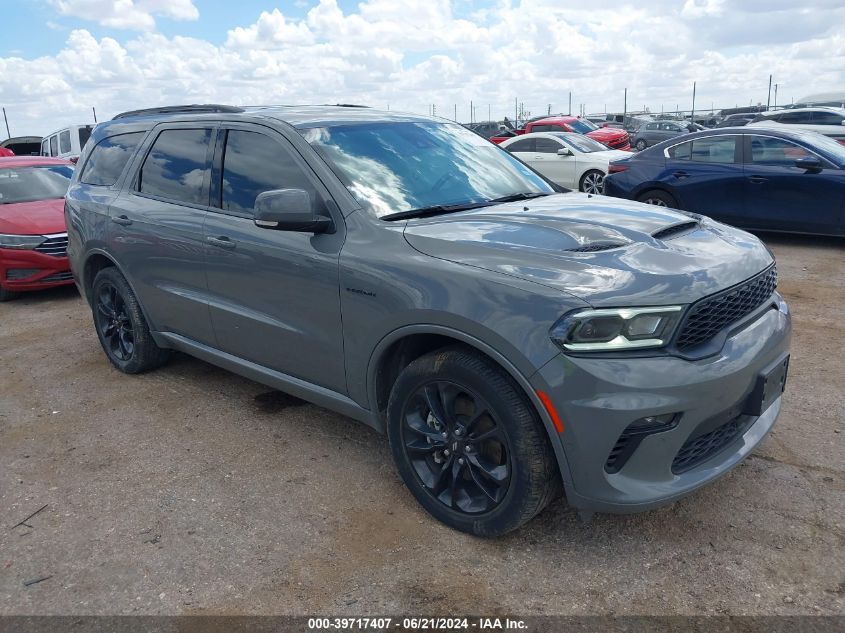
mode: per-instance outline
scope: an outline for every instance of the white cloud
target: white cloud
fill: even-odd
[[[198,20],[199,13],[192,0],[50,0],[60,14],[97,22],[101,25],[113,28],[145,31],[155,29],[155,15],[177,20]]]
[[[72,30],[61,53],[38,58],[0,57],[0,89],[14,134],[45,133],[68,123],[90,121],[92,105],[102,118],[124,110],[163,104],[214,102],[240,104],[279,103],[359,103],[425,113],[433,103],[440,115],[468,120],[470,100],[476,105],[475,118],[497,117],[512,116],[515,97],[533,114],[566,110],[570,90],[575,111],[584,102],[588,112],[622,109],[624,88],[628,88],[628,108],[690,108],[692,82],[697,80],[697,108],[765,102],[769,73],[775,75],[781,102],[815,92],[845,88],[845,66],[832,61],[845,58],[845,8],[840,0],[816,0],[800,3],[774,0],[722,3],[718,0],[661,1],[627,4],[622,0],[591,0],[590,10],[575,10],[556,0],[505,1],[461,19],[446,0],[401,3],[395,0],[368,0],[353,11],[343,11],[334,0],[321,0],[299,20],[276,8],[230,29],[223,44],[187,37],[167,37],[152,30],[125,37],[95,37],[87,30]],[[145,15],[187,19],[197,14],[192,2],[156,0],[61,0],[65,10],[87,8],[103,21],[139,11]]]

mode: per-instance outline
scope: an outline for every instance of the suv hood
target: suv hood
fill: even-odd
[[[713,221],[663,208],[601,196],[567,193],[408,222],[403,233],[409,244],[423,254],[547,285],[575,296],[595,306],[629,306],[685,304],[748,279],[774,262],[768,250],[755,236]]]

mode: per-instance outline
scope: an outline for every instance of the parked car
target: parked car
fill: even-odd
[[[718,123],[714,126],[715,128],[734,127],[746,125],[757,117],[759,113],[757,112],[751,112],[749,113],[740,113],[727,115]]]
[[[503,124],[493,121],[486,121],[484,122],[478,122],[469,124],[465,124],[465,127],[485,138],[489,139],[494,136],[497,136],[500,132],[507,131]]]
[[[832,138],[841,144],[845,144],[845,109],[841,108],[821,107],[810,107],[808,108],[798,108],[767,112],[758,115],[749,125],[755,127],[776,127],[785,126],[791,129],[799,129],[817,132]]]
[[[623,129],[629,132],[636,131],[644,124],[653,120],[652,116],[648,114],[635,114],[612,113],[603,115],[590,115],[586,118],[591,122],[599,127],[609,127]]]
[[[701,132],[659,144],[623,161],[610,163],[610,174],[605,182],[605,192],[609,195],[704,214],[743,228],[845,236],[845,148],[828,137],[812,132],[783,128],[776,129],[747,126]]]
[[[502,142],[500,146],[514,155],[553,182],[564,187],[594,194],[602,194],[604,180],[611,160],[622,158],[631,154],[618,150],[610,150],[604,145],[586,136],[576,133],[546,132],[525,134]]]
[[[11,157],[15,156],[15,155],[14,151],[8,148],[2,147],[0,147],[0,157]]]
[[[91,135],[94,125],[72,125],[47,135],[41,140],[41,156],[59,157],[73,161],[77,160]]]
[[[508,153],[455,123],[415,115],[331,106],[249,108],[199,106],[146,111],[98,125],[82,157],[66,202],[73,275],[91,307],[95,330],[110,363],[129,374],[161,366],[175,348],[359,420],[387,433],[399,474],[426,511],[456,529],[489,537],[517,528],[540,511],[564,489],[570,504],[585,511],[635,512],[672,501],[723,475],[746,457],[771,429],[780,410],[788,357],[791,316],[777,292],[773,256],[758,239],[739,230],[674,211],[578,193],[556,193],[551,184]]]
[[[650,146],[671,138],[692,132],[701,130],[705,128],[693,123],[662,120],[660,121],[649,122],[640,127],[632,139],[633,145],[639,152]]]
[[[631,149],[629,134],[623,130],[614,128],[600,128],[584,119],[572,116],[548,117],[526,123],[523,133],[542,132],[573,132],[585,135],[607,146],[612,149],[627,150]]]
[[[7,301],[16,297],[21,293],[73,283],[66,252],[67,238],[63,211],[65,195],[73,172],[73,165],[67,161],[47,158],[27,157],[0,158],[0,301]]]
[[[31,155],[38,156],[41,145],[42,137],[38,136],[22,136],[20,137],[12,137],[0,142],[0,150],[5,149],[11,150],[12,155],[23,156]],[[0,156],[5,155],[0,151]]]

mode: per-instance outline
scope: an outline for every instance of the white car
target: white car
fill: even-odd
[[[579,190],[587,193],[602,194],[604,190],[604,180],[611,161],[631,156],[631,152],[609,149],[604,145],[582,134],[563,132],[540,132],[521,135],[503,141],[500,146],[514,155],[550,180],[566,188]]]
[[[72,125],[45,136],[41,142],[41,156],[47,156],[67,159],[76,163],[95,126],[91,124],[83,124],[81,125]]]
[[[845,145],[845,108],[823,107],[807,107],[805,108],[794,108],[762,113],[750,123],[748,127],[774,127],[787,126],[791,128],[817,132],[830,137]]]

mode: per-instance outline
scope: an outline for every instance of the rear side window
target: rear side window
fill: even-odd
[[[186,203],[208,205],[208,182],[210,167],[208,154],[211,138],[211,129],[173,129],[162,131],[155,141],[142,166],[138,186],[138,190],[142,193]]]
[[[778,115],[777,121],[782,124],[808,124],[812,123],[813,112],[785,112],[785,113]]]
[[[317,201],[317,192],[309,179],[293,158],[289,151],[278,142],[262,133],[238,130],[230,130],[227,134],[226,148],[223,161],[221,206],[223,210],[252,215],[256,197],[263,192],[272,190],[290,188],[303,189],[310,194],[312,201]]]
[[[512,143],[507,146],[506,150],[512,153],[526,153],[534,151],[534,139],[522,139]]]
[[[707,137],[701,138],[669,148],[668,153],[671,158],[678,160],[690,160],[696,162],[730,164],[735,163],[736,137]]]
[[[69,153],[72,151],[70,133],[69,129],[64,131],[59,134],[59,140],[60,150],[62,154]]]
[[[50,156],[58,156],[58,137],[54,135],[54,136],[50,137]]]
[[[146,132],[137,132],[108,137],[103,139],[95,146],[86,162],[80,177],[80,183],[101,186],[110,186],[114,185]]]

